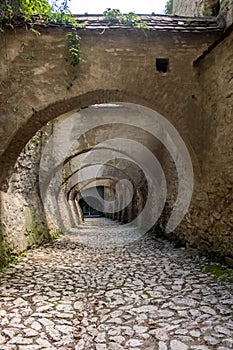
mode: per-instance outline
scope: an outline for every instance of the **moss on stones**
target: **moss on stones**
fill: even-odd
[[[51,236],[49,230],[46,225],[36,214],[32,212],[28,208],[25,218],[25,237],[27,242],[26,249],[34,245],[38,245],[51,239]],[[8,242],[5,236],[3,226],[0,222],[0,270],[5,267],[10,263],[18,261],[18,257],[22,254],[14,245]]]
[[[203,267],[203,272],[210,274],[214,280],[218,281],[223,282],[233,283],[233,271],[230,269],[222,265],[212,264],[208,264]]]
[[[13,252],[14,246],[7,242],[4,236],[4,229],[2,224],[0,222],[0,270],[4,267],[8,265],[13,259],[14,257]]]
[[[29,247],[35,244],[40,244],[45,241],[47,241],[51,238],[49,230],[46,225],[41,219],[37,217],[36,213],[29,210],[28,210],[26,214],[25,223],[25,227],[26,235],[28,246]]]

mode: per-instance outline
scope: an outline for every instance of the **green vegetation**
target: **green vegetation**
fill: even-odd
[[[26,219],[25,236],[26,234],[28,244],[28,248],[34,246],[38,246],[43,243],[61,237],[62,233],[59,231],[50,232],[46,227],[47,226],[36,217],[36,213],[32,213],[28,211]],[[16,264],[20,262],[22,257],[26,256],[28,251],[27,249],[19,253],[15,253],[15,249],[14,245],[9,243],[5,240],[3,227],[0,222],[0,272],[4,271],[9,264]]]
[[[203,272],[210,274],[215,281],[224,282],[233,283],[233,275],[232,270],[224,266],[215,264],[207,264],[209,265],[205,265],[202,269]]]
[[[59,300],[55,302],[53,302],[53,307],[55,308],[63,303],[61,302],[63,301]]]
[[[213,16],[211,9],[206,9],[203,14],[203,16],[204,16],[208,17]]]
[[[66,60],[69,60],[71,65],[74,67],[79,64],[81,60],[80,53],[80,40],[81,38],[77,33],[74,27],[71,31],[67,33],[67,38],[69,46],[69,58],[66,58]],[[73,85],[71,84],[70,84],[69,88]]]
[[[29,210],[27,212],[25,225],[25,229],[27,238],[28,246],[30,247],[35,244],[39,244],[47,241],[51,238],[50,235],[49,231],[45,224],[38,218],[36,213]]]
[[[152,299],[153,299],[151,295],[151,294],[146,291],[143,291],[143,296],[144,294],[147,298]]]
[[[10,253],[11,253],[4,240],[3,228],[0,222],[0,270],[1,272],[2,268],[8,264],[9,260]]]
[[[168,0],[165,6],[165,14],[172,14],[173,8],[173,0]]]
[[[14,246],[11,244],[6,242],[4,238],[4,230],[2,225],[0,222],[0,272],[5,270],[3,269],[8,266],[10,263],[15,264],[19,262],[20,261],[20,257],[25,255],[27,253],[24,251],[19,254],[14,253]]]
[[[58,1],[56,0],[51,7],[48,0],[3,0],[0,4],[0,22],[1,30],[4,30],[5,27],[14,27],[14,25],[20,22],[31,23],[35,21],[35,19],[39,19],[45,22],[60,23],[76,25],[76,21],[71,15],[67,4],[69,0],[64,1],[58,6]]]
[[[55,0],[51,6],[48,0],[2,0],[0,3],[0,32],[4,32],[6,28],[13,28],[18,24],[23,23],[29,26],[31,32],[37,36],[41,33],[33,27],[33,23],[39,21],[42,23],[65,24],[71,26],[71,30],[67,34],[69,53],[65,58],[65,60],[70,62],[73,67],[77,66],[81,62],[80,51],[80,37],[77,33],[77,28],[86,26],[84,24],[80,25],[70,12],[68,5],[69,0],[63,0],[60,5],[59,0]],[[118,9],[107,9],[103,14],[110,23],[118,23],[132,26],[138,29],[149,29],[148,25],[144,22],[140,22],[139,17],[133,12],[126,14],[122,14]],[[24,59],[31,61],[35,57],[28,56]],[[17,112],[16,108],[13,112]]]
[[[67,184],[67,179],[68,175],[66,169],[63,168],[62,171],[62,175],[61,184],[63,185]]]
[[[62,236],[62,232],[58,230],[56,231],[55,231],[51,233],[50,234],[52,240],[60,238]]]
[[[69,0],[65,0],[58,6],[59,1],[55,0],[52,7],[47,0],[4,0],[0,2],[0,32],[4,32],[5,28],[14,28],[16,24],[24,23],[30,27],[31,32],[37,36],[41,33],[33,27],[33,23],[37,20],[47,23],[60,24],[68,24],[72,29],[67,35],[69,51],[69,54],[66,60],[70,60],[70,63],[73,67],[79,64],[80,60],[80,38],[75,30],[80,26],[76,20],[71,14],[69,10],[68,3]],[[32,60],[32,56],[25,59]]]
[[[149,29],[149,28],[146,22],[140,22],[140,18],[133,12],[129,12],[128,14],[122,14],[119,9],[114,9],[108,8],[103,14],[104,16],[110,23],[115,24],[113,23],[119,24],[123,24],[128,25],[134,27],[138,29]]]

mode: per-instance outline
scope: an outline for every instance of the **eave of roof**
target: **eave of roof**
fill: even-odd
[[[178,16],[158,15],[138,15],[139,23],[146,23],[149,31],[160,31],[183,32],[223,32],[225,28],[225,23],[222,18],[212,17],[182,17]],[[95,14],[89,15],[74,15],[78,23],[82,24],[84,30],[95,30],[118,29],[135,29],[135,26],[127,24],[122,24],[115,22],[110,22],[102,15]],[[70,25],[59,24],[45,23],[39,20],[33,24],[48,26],[68,26]]]

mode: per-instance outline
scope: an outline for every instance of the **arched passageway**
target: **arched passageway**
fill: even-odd
[[[172,204],[181,202],[182,192],[178,189],[185,186],[187,197],[181,205],[186,212],[191,199],[193,182],[192,163],[187,149],[182,139],[173,126],[163,117],[152,110],[134,103],[119,103],[96,104],[78,112],[70,112],[61,116],[44,127],[43,131],[36,134],[31,141],[38,154],[31,154],[36,160],[34,172],[34,177],[39,176],[39,193],[34,192],[34,205],[40,205],[41,211],[45,210],[45,216],[47,224],[50,230],[68,231],[82,223],[83,217],[84,202],[80,203],[86,191],[103,186],[102,197],[96,200],[95,205],[87,205],[88,211],[92,207],[112,219],[125,223],[128,230],[139,226],[142,234],[155,227],[166,202],[166,191],[174,192],[177,198],[171,197],[170,207],[166,218],[163,222],[164,226],[168,224],[171,216],[171,230],[181,222],[183,216],[172,210]],[[167,184],[162,164],[166,163],[168,179]],[[38,215],[38,221],[44,221],[43,215]],[[189,177],[190,182],[183,182],[184,177]],[[177,181],[177,174],[181,177],[181,181]]]
[[[0,345],[3,350],[18,347],[22,348],[93,349],[103,350],[106,344],[109,349],[137,348],[144,349],[207,349],[214,347],[219,350],[232,348],[232,301],[231,286],[214,281],[200,270],[200,265],[207,262],[198,255],[177,248],[166,240],[154,237],[158,234],[168,235],[203,251],[224,256],[226,262],[233,265],[232,212],[232,143],[228,142],[232,134],[232,81],[228,65],[232,60],[232,36],[224,33],[225,42],[216,47],[224,28],[216,18],[192,19],[149,16],[153,21],[149,31],[139,31],[132,28],[95,28],[96,22],[83,31],[82,64],[75,69],[64,62],[66,28],[42,27],[40,39],[36,40],[32,33],[21,28],[6,34],[0,45],[1,90],[0,125],[0,201],[0,263],[7,263],[8,256],[61,234],[61,238],[30,252],[17,267],[10,268],[1,280]],[[82,220],[84,205],[101,212],[105,217]],[[224,279],[232,271],[224,270]]]
[[[75,113],[70,113],[60,117],[53,125],[53,130],[42,153],[40,167],[40,184],[41,196],[46,209],[49,213],[51,224],[66,230],[81,222],[80,207],[76,198],[83,185],[96,180],[114,178],[116,189],[111,189],[112,193],[104,191],[104,212],[112,218],[126,223],[126,228],[140,228],[142,234],[153,228],[161,215],[166,201],[167,183],[163,169],[164,157],[170,161],[170,170],[174,177],[169,180],[175,187],[169,191],[177,190],[174,203],[180,210],[170,208],[169,215],[166,219],[167,232],[174,231],[181,221],[189,206],[192,194],[193,182],[193,172],[191,159],[185,144],[176,129],[163,117],[156,112],[136,104],[124,103],[94,105]]]
[[[94,195],[92,197],[93,188],[89,188],[84,191],[82,191],[80,195],[78,197],[78,203],[82,211],[82,212],[84,219],[87,217],[102,217],[104,214],[104,208],[101,202],[96,199]],[[93,189],[97,190],[98,194],[104,199],[104,187],[100,186],[98,186]]]
[[[50,137],[55,120],[86,110],[92,105],[130,103],[139,106],[138,111],[143,106],[160,113],[171,123],[183,140],[191,158],[194,171],[194,191],[190,208],[183,220],[172,234],[205,251],[215,251],[232,261],[232,231],[230,219],[231,177],[229,167],[232,152],[230,143],[226,143],[222,133],[230,140],[231,131],[227,126],[232,115],[231,90],[228,67],[231,58],[232,35],[224,36],[222,44],[225,50],[221,50],[221,44],[209,55],[201,56],[222,34],[224,28],[217,18],[190,19],[186,22],[177,18],[157,17],[148,31],[138,31],[132,28],[112,27],[102,33],[95,26],[97,18],[89,19],[90,27],[81,30],[83,63],[75,69],[63,61],[67,51],[65,40],[66,28],[41,27],[41,36],[35,40],[34,34],[19,27],[13,32],[6,31],[0,45],[1,53],[0,62],[2,82],[0,115],[0,144],[1,228],[1,242],[7,241],[7,249],[3,243],[2,249],[21,250],[39,240],[49,236],[47,224],[55,230],[80,224],[80,211],[73,197],[80,186],[75,184],[68,201],[65,187],[70,185],[68,176],[75,177],[69,167],[69,162],[74,163],[73,155],[84,153],[101,141],[104,132],[115,137],[137,134],[136,142],[140,142],[157,157],[165,175],[167,190],[165,206],[159,221],[160,230],[165,230],[173,211],[177,214],[177,208],[183,208],[179,193],[188,194],[185,175],[175,166],[183,157],[172,157],[178,148],[175,143],[168,149],[150,133],[154,126],[149,122],[149,131],[135,130],[135,125],[123,127],[127,119],[120,120],[121,126],[115,124],[115,133],[105,121],[105,127],[93,134],[85,130],[85,137],[80,139],[82,150],[76,145],[61,168],[63,174],[57,184],[54,176],[53,188],[62,188],[47,206],[52,206],[50,218],[44,215],[43,207],[38,192],[38,177],[39,155],[47,140],[38,131],[49,122],[48,133]],[[158,182],[149,182],[135,166],[133,171],[130,165],[131,172],[125,174],[127,194],[132,192],[127,182],[133,173],[138,174],[132,185],[134,192],[132,203],[115,215],[108,213],[112,218],[132,222],[145,207],[148,193],[156,194],[152,201],[160,200],[165,186],[161,186],[164,180],[161,176]],[[105,177],[114,179],[115,174],[112,166],[125,172],[125,160],[119,160],[105,167]],[[119,196],[117,205],[114,210],[127,204],[128,194]],[[120,150],[124,157],[134,156],[135,147]],[[162,58],[166,59],[167,71],[161,71],[158,65]],[[109,191],[109,211],[113,209],[114,192]],[[151,205],[152,209],[156,207],[159,213],[164,204],[162,200],[158,205]],[[153,171],[140,154],[154,181]],[[55,216],[62,218],[59,222],[50,219]],[[26,144],[26,159],[21,151]],[[179,187],[181,178],[185,186]],[[171,219],[170,231],[174,227]],[[142,219],[147,222],[146,214]],[[142,122],[145,115],[141,114]],[[154,183],[155,189],[150,190]],[[112,149],[108,143],[107,148]]]
[[[37,188],[33,195],[33,201],[25,195],[24,202],[20,199],[22,206],[28,205],[27,222],[27,227],[25,231],[24,216],[21,212],[20,234],[17,243],[21,247],[28,245],[28,239],[23,231],[30,232],[30,240],[34,241],[38,238],[34,233],[34,221],[38,227],[43,226],[38,235],[43,239],[46,225],[50,231],[70,232],[80,226],[86,213],[93,214],[99,212],[111,219],[124,223],[127,234],[139,227],[137,239],[149,230],[161,230],[168,235],[183,237],[184,230],[186,230],[185,238],[195,245],[197,237],[193,236],[193,224],[194,216],[187,214],[192,197],[191,209],[195,209],[197,197],[202,185],[199,181],[199,168],[196,156],[187,135],[183,139],[176,128],[165,118],[152,109],[136,104],[131,103],[115,102],[116,103],[95,104],[83,109],[79,112],[71,111],[48,123],[41,132],[37,133],[31,140],[34,145],[38,143],[36,159],[34,178],[36,187],[39,174],[39,193]],[[104,189],[102,197],[104,204],[99,204],[99,197],[93,206],[86,203],[88,211],[83,212],[85,202],[80,202],[83,190],[88,190],[88,185],[95,188],[101,185],[100,181],[107,181],[108,185],[102,184]],[[195,175],[195,185],[193,198],[193,168]],[[11,177],[10,186],[10,191],[15,189]],[[4,218],[7,227],[10,218]],[[36,207],[40,207],[40,211],[36,212]],[[103,207],[100,211],[99,205]]]

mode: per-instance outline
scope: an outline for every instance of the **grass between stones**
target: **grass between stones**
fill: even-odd
[[[224,266],[215,264],[208,264],[204,266],[202,266],[202,271],[205,273],[209,274],[215,281],[222,282],[227,282],[233,284],[233,273],[232,269],[230,269]]]

